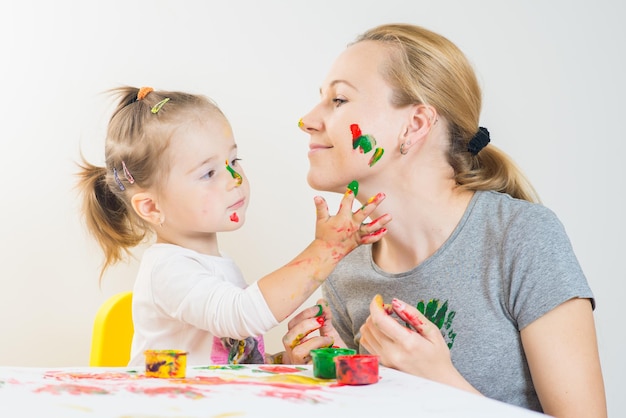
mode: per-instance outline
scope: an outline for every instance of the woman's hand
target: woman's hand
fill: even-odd
[[[287,333],[283,337],[283,345],[285,349],[285,353],[283,357],[283,363],[288,364],[305,364],[311,362],[310,351],[313,349],[332,346],[338,346],[345,347],[345,345],[332,325],[332,314],[327,302],[323,299],[318,299],[318,304],[303,310],[289,321]],[[315,331],[319,331],[319,335],[308,337]]]
[[[401,320],[407,323],[411,327],[406,327],[395,319],[385,310],[380,295],[376,295],[370,304],[370,315],[361,329],[361,338],[360,343],[372,354],[378,355],[381,363],[386,366],[429,379],[470,391],[477,392],[460,374],[455,368],[452,363],[449,349],[439,329],[415,308],[397,299],[392,299],[391,308]]]

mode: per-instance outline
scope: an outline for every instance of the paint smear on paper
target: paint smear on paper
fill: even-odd
[[[198,399],[206,397],[204,394],[190,386],[164,386],[162,387],[132,388],[129,390],[134,393],[140,393],[151,396],[156,396],[165,395],[169,397],[177,397],[182,396],[189,399]]]
[[[278,366],[262,365],[264,366],[259,366],[259,369],[266,372],[273,373],[297,373],[301,371],[298,368],[285,366]]]
[[[51,385],[45,386],[34,391],[35,393],[39,393],[44,392],[57,395],[63,393],[67,393],[73,395],[88,395],[109,394],[110,392],[105,389],[99,387],[91,386],[87,386],[76,384],[62,384],[60,385]]]

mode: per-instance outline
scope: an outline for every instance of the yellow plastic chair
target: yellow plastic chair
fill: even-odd
[[[90,366],[97,367],[126,367],[129,361],[131,345],[134,329],[132,319],[132,291],[126,291],[114,295],[104,302],[97,312],[94,322],[92,335],[90,359]]]

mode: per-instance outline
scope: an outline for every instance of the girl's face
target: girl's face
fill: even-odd
[[[345,191],[347,184],[356,178],[362,185],[370,178],[380,173],[387,167],[393,167],[393,160],[399,156],[399,148],[402,133],[410,118],[408,108],[393,108],[389,102],[393,91],[380,74],[382,65],[387,63],[388,52],[379,42],[365,41],[350,46],[338,57],[320,89],[321,102],[302,118],[300,125],[303,130],[310,134],[310,141],[308,182],[314,189],[341,192]],[[379,160],[375,161],[381,151],[383,154]],[[357,140],[360,133],[362,140]]]
[[[169,161],[169,173],[159,192],[159,204],[163,217],[164,231],[171,240],[180,245],[194,249],[193,240],[197,239],[202,240],[216,232],[236,230],[244,223],[249,199],[249,184],[237,157],[237,148],[230,125],[222,116],[212,116],[204,120],[198,120],[182,126],[175,131],[168,151]]]

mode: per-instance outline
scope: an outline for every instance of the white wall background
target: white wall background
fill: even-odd
[[[287,262],[312,239],[314,217],[313,192],[306,183],[307,137],[297,129],[297,120],[316,102],[320,84],[332,60],[356,34],[376,24],[399,21],[419,24],[444,34],[459,45],[474,64],[485,91],[482,124],[491,130],[493,143],[510,153],[531,178],[547,206],[551,207],[563,221],[597,299],[596,317],[610,416],[626,416],[622,376],[626,371],[624,359],[623,303],[626,274],[623,267],[626,231],[624,189],[626,143],[623,122],[626,112],[626,4],[617,0],[485,1],[452,0],[428,1],[415,0],[282,2],[278,1],[102,1],[3,2],[0,8],[0,136],[0,192],[0,356],[2,365],[51,366],[87,365],[92,321],[98,306],[110,295],[132,287],[137,262],[116,266],[97,284],[101,253],[85,230],[79,215],[74,173],[80,147],[92,162],[102,163],[104,129],[113,105],[101,92],[123,84],[205,93],[215,99],[232,122],[253,191],[248,220],[242,230],[221,236],[222,247],[238,261],[250,282]],[[279,351],[284,324],[267,335],[270,350]],[[332,209],[338,198],[326,194]]]

